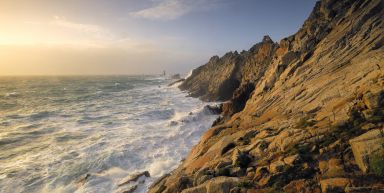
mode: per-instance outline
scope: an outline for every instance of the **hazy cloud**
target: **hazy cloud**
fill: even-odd
[[[84,24],[75,22],[69,21],[64,17],[56,16],[54,16],[54,20],[50,23],[53,25],[75,31],[85,33],[97,38],[107,38],[112,36],[112,34],[106,29],[97,25],[88,24]]]
[[[195,1],[187,0],[158,0],[153,2],[153,6],[148,8],[131,13],[131,15],[135,17],[148,19],[155,20],[171,20],[176,19],[195,10],[211,8],[213,4],[221,0],[193,0]]]

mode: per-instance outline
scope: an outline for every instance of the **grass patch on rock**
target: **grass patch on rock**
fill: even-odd
[[[383,177],[384,177],[384,150],[382,150],[382,151],[371,156],[369,160],[370,164],[370,168],[373,173],[378,176]]]
[[[249,188],[253,187],[253,185],[250,181],[244,180],[242,181],[240,181],[237,185],[237,187],[244,188]]]
[[[302,129],[313,126],[317,123],[316,120],[312,120],[307,116],[300,118],[298,122],[296,124],[296,128],[300,128]]]

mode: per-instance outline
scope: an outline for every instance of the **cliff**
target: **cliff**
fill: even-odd
[[[191,76],[184,81],[180,88],[189,91],[191,96],[210,101],[215,100],[225,101],[221,118],[202,137],[200,141],[176,170],[160,179],[152,185],[149,192],[269,192],[277,191],[294,192],[379,192],[384,190],[384,127],[384,47],[384,2],[380,0],[323,0],[316,3],[312,12],[299,31],[295,34],[275,43],[267,36],[248,51],[227,53],[222,57],[215,56],[206,64],[194,70]]]

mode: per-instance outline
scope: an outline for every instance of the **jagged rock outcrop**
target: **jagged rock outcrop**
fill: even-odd
[[[240,53],[235,52],[229,53],[222,57],[213,57],[207,64],[196,69],[180,88],[190,91],[191,96],[200,97],[205,100],[230,100],[222,106],[222,117],[208,130],[179,167],[152,187],[149,192],[177,192],[186,191],[207,192],[207,184],[219,179],[223,183],[232,184],[224,192],[267,192],[273,190],[283,190],[287,192],[349,192],[368,191],[379,192],[384,190],[384,163],[378,159],[370,165],[363,161],[359,155],[374,159],[374,152],[384,152],[377,146],[378,151],[363,151],[364,155],[356,152],[356,147],[350,147],[361,136],[369,136],[373,132],[384,130],[384,6],[383,0],[323,0],[317,2],[311,14],[297,33],[282,40],[277,44],[267,37],[260,43],[255,45],[251,50]],[[240,155],[247,158],[245,164],[236,164]],[[375,135],[375,143],[379,143],[381,138]],[[237,179],[238,184],[233,186],[233,179]]]
[[[229,52],[222,57],[213,56],[208,63],[192,71],[192,75],[183,82],[183,84],[179,86],[180,89],[189,91],[191,96],[195,97],[199,97],[203,100],[210,101],[223,101],[231,99],[236,90],[240,90],[243,86],[247,87],[251,84],[255,84],[262,76],[267,68],[278,45],[272,41],[269,36],[265,36],[262,42],[255,45],[248,51],[244,51],[239,54],[237,51],[233,52]]]

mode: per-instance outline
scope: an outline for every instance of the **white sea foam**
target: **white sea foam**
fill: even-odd
[[[198,141],[203,132],[208,128],[216,117],[204,109],[205,103],[193,98],[185,97],[188,93],[183,93],[176,88],[166,86],[169,82],[160,77],[122,78],[113,78],[105,80],[67,80],[62,82],[60,88],[66,87],[65,93],[61,93],[64,89],[55,90],[57,81],[47,90],[46,85],[49,80],[42,80],[41,89],[30,95],[21,95],[19,103],[25,106],[12,108],[3,112],[5,116],[0,117],[0,123],[7,121],[7,129],[0,128],[0,146],[4,151],[0,152],[0,192],[116,192],[130,187],[117,185],[126,177],[138,172],[149,171],[152,176],[143,183],[138,185],[136,192],[145,192],[151,183],[157,178],[177,167],[182,159],[186,157],[189,151]],[[108,86],[117,82],[125,82],[136,86],[132,89],[127,87],[120,90],[111,90]],[[82,183],[78,182],[87,174],[91,175]],[[35,88],[38,82],[28,81]],[[28,85],[15,85],[21,87],[28,87]],[[76,90],[85,90],[80,93]]]
[[[192,75],[193,71],[194,70],[190,70],[187,74],[185,78],[186,79],[190,77]]]

